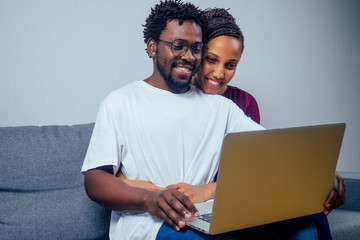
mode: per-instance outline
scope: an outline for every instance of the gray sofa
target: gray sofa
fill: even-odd
[[[87,148],[94,124],[90,123],[71,126],[50,126],[0,127],[0,239],[107,239],[110,215],[110,211],[91,201],[86,195],[83,185],[83,176],[80,171]],[[359,192],[360,186],[360,173],[340,173],[346,178],[347,190],[347,202],[343,207],[330,214],[329,220],[334,239],[360,239],[360,196]]]

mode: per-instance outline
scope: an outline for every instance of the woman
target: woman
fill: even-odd
[[[248,117],[252,118],[255,122],[260,123],[260,117],[258,105],[254,97],[248,93],[238,88],[228,85],[234,75],[242,54],[244,47],[244,37],[234,18],[224,9],[215,8],[205,11],[203,15],[207,25],[203,33],[203,38],[208,47],[208,51],[202,62],[201,67],[193,81],[194,85],[202,89],[205,93],[212,94],[218,94],[228,98],[235,102],[244,112]]]

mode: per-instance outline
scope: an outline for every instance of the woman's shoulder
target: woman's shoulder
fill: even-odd
[[[223,95],[223,96],[228,98],[234,101],[234,100],[239,99],[239,100],[242,99],[247,101],[245,102],[256,102],[256,101],[255,97],[246,91],[234,86],[228,85],[226,90]]]
[[[246,115],[254,120],[255,122],[260,123],[260,113],[257,101],[256,100],[251,94],[241,89],[234,86],[229,86],[229,84],[223,96],[233,101],[237,106],[243,110]]]

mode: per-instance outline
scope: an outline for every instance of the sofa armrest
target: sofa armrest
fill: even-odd
[[[360,172],[338,172],[344,179],[346,186],[346,197],[345,204],[339,208],[332,211],[328,217],[329,222],[332,235],[334,240],[350,240],[357,239],[360,235],[360,185]]]
[[[344,205],[340,207],[340,209],[347,210],[351,210],[360,211],[360,172],[339,172],[339,173],[344,179],[346,187],[346,200]]]

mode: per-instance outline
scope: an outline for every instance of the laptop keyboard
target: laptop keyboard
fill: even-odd
[[[210,223],[212,214],[210,213],[206,214],[204,214],[199,216],[199,220],[200,219],[209,223]]]

